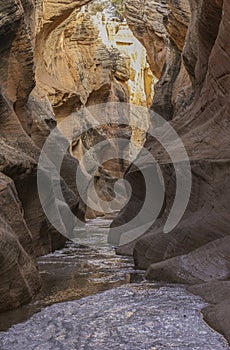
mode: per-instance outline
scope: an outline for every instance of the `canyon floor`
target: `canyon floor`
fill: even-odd
[[[43,280],[43,287],[40,293],[30,304],[18,309],[1,315],[0,322],[0,327],[13,326],[6,331],[0,333],[0,350],[24,350],[95,349],[99,350],[112,349],[143,350],[184,349],[220,350],[229,349],[225,339],[206,324],[202,318],[201,309],[208,305],[200,298],[195,296],[187,291],[184,285],[148,282],[144,280],[143,272],[133,269],[132,258],[116,256],[113,249],[106,243],[109,220],[96,219],[88,222],[87,227],[87,237],[92,237],[88,245],[70,242],[62,249],[39,259],[39,267]]]

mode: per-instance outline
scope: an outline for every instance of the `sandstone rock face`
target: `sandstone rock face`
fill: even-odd
[[[51,1],[46,2],[38,2],[36,10],[36,25],[35,56],[36,70],[35,75],[37,84],[32,96],[34,101],[40,101],[40,109],[44,110],[41,103],[47,107],[49,103],[52,107],[59,127],[68,129],[68,118],[72,113],[76,113],[83,107],[89,107],[108,102],[130,102],[145,105],[151,103],[153,90],[152,88],[153,76],[146,61],[145,50],[133,35],[128,26],[105,18],[100,14],[93,16],[89,9],[81,8],[84,2],[76,2],[75,6],[66,1],[57,8],[51,8]],[[88,130],[88,127],[93,121],[86,116],[82,120],[80,116],[74,128],[77,132],[85,127],[87,131],[75,137],[74,130],[65,130],[70,135],[71,151],[72,155],[81,160],[85,153],[96,144],[111,137],[129,139],[138,145],[145,141],[145,135],[137,127],[134,131],[128,126],[104,125],[102,120],[97,121],[102,125],[96,130]],[[109,200],[114,196],[113,186],[118,177],[122,177],[128,164],[122,160],[130,150],[127,146],[123,149],[118,149],[111,143],[110,147],[115,151],[116,159],[103,165],[95,173],[92,165],[92,181],[96,182],[96,187],[102,198]],[[40,144],[41,128],[38,121],[34,127],[33,140]],[[89,216],[94,216],[93,211],[88,209]],[[103,213],[99,206],[96,214]],[[52,111],[49,119],[52,123]],[[147,129],[148,119],[145,123]]]
[[[106,18],[105,14],[98,13],[96,16],[93,16],[95,25],[99,30],[99,34],[104,44],[108,47],[116,47],[125,57],[127,62],[129,62],[128,80],[129,98],[129,102],[133,104],[149,107],[152,104],[154,83],[156,79],[152,73],[148,64],[146,55],[146,51],[143,45],[136,38],[128,26],[126,22],[121,22],[117,20],[112,20],[108,17]]]
[[[0,225],[1,265],[0,269],[1,285],[0,310],[5,310],[17,307],[30,300],[40,287],[40,280],[35,261],[35,257],[62,246],[66,240],[48,222],[41,206],[37,189],[37,165],[41,147],[50,132],[50,128],[55,125],[54,115],[51,108],[45,108],[50,105],[48,100],[40,98],[36,92],[32,97],[31,93],[35,85],[34,64],[35,23],[35,11],[33,1],[27,0],[19,1],[11,0],[0,5],[0,110],[1,117],[0,138]],[[73,187],[69,188],[66,183],[70,186],[73,179],[71,172],[77,161],[67,155],[63,167],[63,178],[62,185],[66,200],[70,205],[73,211],[81,215],[81,207],[78,196]],[[50,200],[55,199],[46,193]],[[54,17],[57,15],[53,5]]]
[[[203,312],[206,322],[220,333],[224,334],[229,341],[230,335],[228,324],[229,326],[229,316],[230,312],[229,307],[229,301],[230,281],[214,281],[210,282],[194,285],[188,288],[193,293],[202,296],[207,302],[211,304],[204,309]]]
[[[192,190],[190,200],[183,218],[177,226],[170,233],[163,233],[163,228],[173,203],[175,192],[176,180],[173,165],[165,151],[152,139],[148,138],[146,146],[158,161],[164,176],[166,188],[165,204],[160,216],[152,227],[145,235],[126,247],[120,247],[117,251],[122,252],[134,249],[134,257],[137,267],[147,269],[147,278],[195,284],[208,283],[211,291],[202,294],[209,300],[213,293],[217,296],[218,280],[229,282],[230,272],[228,245],[230,223],[228,209],[230,197],[229,178],[229,106],[230,66],[229,61],[230,47],[228,37],[230,14],[230,9],[227,1],[194,1],[190,1],[192,14],[184,48],[182,48],[182,40],[172,27],[172,15],[179,20],[177,11],[180,7],[176,1],[167,1],[167,6],[172,6],[172,11],[168,18],[166,28],[171,38],[182,52],[184,64],[193,86],[193,99],[190,104],[175,115],[171,124],[181,137],[188,152],[192,169]],[[225,334],[229,341],[229,310],[226,306],[228,299],[224,302],[220,296],[212,303],[216,305],[206,309],[204,313],[209,323]],[[141,200],[140,194],[144,184],[140,180],[138,189],[134,191],[132,203],[125,207],[113,225],[120,224],[128,220],[144,201],[144,193]],[[130,2],[128,4],[128,19],[133,16],[133,32],[146,33],[146,25]],[[139,173],[133,166],[125,177],[132,183],[141,177]],[[138,1],[136,8],[147,6]],[[160,74],[171,67],[166,61],[165,69]],[[196,291],[201,294],[202,287]],[[142,39],[145,44],[145,33]],[[149,47],[149,39],[145,46]]]
[[[177,130],[187,149],[191,160],[193,181],[190,201],[183,219],[173,231],[163,235],[163,227],[173,202],[175,191],[175,171],[169,157],[156,142],[149,138],[146,142],[146,146],[159,162],[167,185],[165,204],[160,216],[153,227],[142,237],[124,248],[134,254],[136,266],[147,269],[147,278],[158,279],[197,284],[197,293],[202,294],[200,284],[207,283],[213,291],[212,299],[207,291],[204,296],[215,305],[204,311],[208,321],[228,337],[229,314],[226,300],[222,301],[217,292],[221,282],[228,292],[229,268],[229,215],[228,210],[230,198],[229,177],[229,109],[230,67],[229,63],[230,47],[228,38],[230,15],[228,0],[213,1],[209,0],[175,0],[153,1],[127,0],[126,16],[130,28],[145,47],[152,72],[158,79],[152,109],[168,119],[173,119],[172,126]],[[99,40],[98,33],[88,13],[80,13],[80,9],[88,0],[58,2],[53,0],[35,2],[28,0],[10,0],[0,5],[0,113],[1,117],[0,140],[0,202],[1,288],[0,311],[16,307],[29,300],[40,287],[40,281],[36,266],[35,257],[62,246],[65,240],[48,222],[41,207],[37,191],[37,166],[40,149],[56,122],[55,115],[59,123],[82,106],[91,106],[101,102],[128,100],[128,84],[130,69],[124,56],[116,49],[109,49]],[[69,154],[65,155],[62,168],[62,188],[65,199],[76,215],[84,217],[84,206],[79,198],[75,184],[75,172],[78,162]],[[144,199],[143,178],[136,168],[130,167],[126,176],[134,190],[130,201],[113,225],[129,220],[140,209]],[[75,155],[89,148],[98,140],[112,133],[128,139],[132,136],[128,127],[123,130],[105,127],[74,140],[71,151]],[[118,163],[115,171],[111,163],[99,170],[98,179],[100,191],[106,198],[106,191],[113,188],[114,178],[123,172],[127,165]],[[54,201],[52,186],[47,186],[47,199]],[[44,172],[46,176],[55,165],[49,163]],[[60,202],[62,208],[66,203]]]
[[[155,95],[153,100],[152,109],[168,120],[172,119],[184,104],[191,91],[191,82],[188,74],[184,67],[183,61],[181,57],[181,53],[184,46],[185,38],[190,18],[190,9],[188,1],[176,1],[170,0],[145,2],[137,0],[128,0],[126,3],[126,17],[129,25],[134,34],[146,48],[149,63],[153,73],[159,80],[155,87]]]
[[[0,35],[1,45],[0,81],[1,89],[0,97],[1,123],[0,137],[1,157],[0,167],[1,175],[1,202],[0,206],[1,234],[1,304],[0,309],[4,310],[18,306],[29,299],[40,286],[40,282],[34,258],[34,251],[32,243],[32,236],[24,219],[23,210],[16,188],[12,179],[29,176],[36,164],[36,159],[38,152],[28,136],[30,127],[29,118],[26,109],[26,102],[34,84],[32,44],[33,32],[29,19],[33,11],[32,2],[28,1],[21,2],[11,1],[1,5]]]
[[[16,190],[13,180],[1,173],[0,174],[0,206],[1,210],[0,219],[0,244],[1,268],[0,272],[1,278],[1,289],[0,310],[2,311],[19,306],[22,303],[27,302],[40,287],[40,280],[36,265],[32,241],[32,236],[29,230],[23,215],[23,209]]]
[[[130,74],[130,62],[124,54],[115,47],[105,45],[100,38],[100,30],[99,25],[88,10],[80,9],[88,1],[79,1],[74,4],[67,1],[52,9],[52,1],[38,3],[37,10],[37,28],[35,48],[36,78],[37,85],[33,93],[35,98],[44,101],[48,101],[51,105],[60,128],[68,129],[68,117],[82,108],[109,102],[129,102],[128,82]],[[120,131],[115,128],[101,125],[96,131],[89,130],[88,125],[94,121],[85,118],[77,118],[74,129],[78,131],[83,129],[84,124],[86,131],[76,137],[73,130],[67,130],[72,144],[71,151],[73,156],[80,160],[86,152],[98,142],[108,138],[110,134],[118,135]],[[99,188],[103,198],[105,194],[107,186],[111,187],[115,180],[117,167],[120,169],[120,176],[124,171],[124,165],[117,160],[116,166],[111,163],[109,171],[101,165],[99,171],[93,175],[100,182]],[[130,139],[130,133],[127,127],[123,134]],[[119,158],[119,149],[116,156]],[[96,215],[91,212],[90,216]],[[103,123],[98,119],[99,124]]]
[[[147,107],[151,106],[154,94],[154,85],[157,79],[152,72],[147,61],[146,51],[144,47],[134,35],[128,26],[126,22],[122,22],[108,18],[103,14],[98,13],[94,19],[96,27],[99,28],[99,32],[103,42],[108,48],[115,47],[123,54],[127,62],[129,62],[128,79],[127,83],[129,94],[128,102],[135,105]],[[138,147],[142,146],[145,141],[146,133],[149,123],[148,117],[144,115],[133,120],[133,114],[131,113],[128,123],[132,125],[138,125],[138,127],[131,126],[132,131],[131,136],[131,143]]]
[[[99,38],[99,32],[92,19],[90,13],[86,12],[79,12],[80,7],[72,4],[64,4],[59,6],[58,10],[60,14],[58,18],[56,27],[49,29],[50,18],[44,15],[43,23],[37,24],[38,30],[36,37],[36,72],[37,90],[41,97],[48,97],[53,108],[58,121],[59,122],[78,109],[83,106],[110,101],[128,101],[128,92],[126,83],[129,78],[129,68],[128,63],[125,58],[118,50],[106,47]],[[51,1],[43,3],[43,14],[47,13],[51,16],[49,9]],[[69,5],[72,9],[71,15],[67,16]],[[84,4],[79,2],[78,5]]]

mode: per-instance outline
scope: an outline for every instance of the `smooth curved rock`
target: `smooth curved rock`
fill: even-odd
[[[37,85],[35,90],[41,98],[47,97],[53,107],[58,123],[83,106],[95,104],[111,101],[128,101],[128,89],[127,82],[129,78],[129,61],[120,51],[115,48],[106,47],[99,36],[99,30],[96,26],[90,13],[80,11],[83,4],[87,3],[87,0],[74,2],[64,1],[56,7],[52,7],[53,2],[50,0],[47,2],[38,4],[36,9],[37,15],[37,28],[35,48],[36,78]]]
[[[40,100],[38,96],[32,97],[31,93],[35,86],[34,61],[35,26],[35,15],[34,2],[30,0],[11,0],[0,4],[0,53],[1,57],[0,66],[0,112],[1,116],[0,139],[0,209],[1,231],[1,265],[0,270],[2,285],[2,290],[0,300],[0,309],[4,310],[17,307],[30,300],[40,287],[40,281],[35,260],[35,256],[49,252],[63,245],[66,240],[49,223],[40,204],[37,187],[37,165],[40,153],[40,149],[54,124],[52,113],[44,105],[48,101]],[[77,191],[73,192],[63,180],[59,179],[63,184],[63,191],[73,211],[78,212],[81,205]],[[70,183],[70,168],[66,167],[62,174]],[[77,161],[73,159],[76,168]]]
[[[225,336],[230,342],[229,324],[230,320],[229,303],[230,281],[213,281],[215,282],[204,283],[192,286],[188,290],[195,294],[203,297],[207,302],[211,304],[202,310],[205,319],[208,324],[212,327],[221,333],[226,335]]]
[[[1,210],[0,215],[0,256],[1,266],[0,273],[1,279],[0,296],[0,311],[3,311],[17,307],[24,303],[29,301],[34,294],[40,289],[40,279],[38,270],[36,264],[33,246],[33,239],[23,215],[23,208],[19,200],[13,180],[1,173],[0,174],[0,206]]]
[[[134,251],[134,256],[137,267],[148,268],[147,277],[151,279],[161,279],[179,282],[199,284],[203,282],[210,282],[210,291],[208,295],[216,290],[212,283],[216,280],[228,282],[230,274],[229,255],[229,230],[230,224],[228,207],[230,202],[229,171],[229,136],[230,132],[229,119],[229,108],[230,66],[229,62],[230,48],[228,37],[230,18],[230,9],[227,0],[221,1],[190,1],[192,14],[182,54],[185,66],[192,82],[193,88],[189,106],[185,107],[179,114],[175,115],[171,123],[184,143],[190,159],[192,171],[192,189],[189,203],[181,222],[168,234],[163,233],[163,228],[172,206],[175,193],[176,180],[172,162],[163,148],[156,141],[149,137],[145,145],[158,162],[163,173],[166,188],[165,203],[160,216],[155,223],[144,236],[140,237],[134,244],[124,247],[119,247],[118,251]],[[139,194],[144,184],[140,181],[138,186],[139,173],[134,167],[130,167],[126,175],[127,181],[130,177],[133,184],[137,180],[131,203],[124,208],[114,225],[128,221],[144,200],[144,194],[141,198]],[[205,314],[210,324],[216,325],[229,338],[228,326],[229,312],[227,305],[228,297],[222,305],[218,304],[207,310]],[[136,23],[137,30],[141,26],[138,19]],[[131,15],[137,18],[140,14],[135,12]],[[143,32],[147,25],[142,22]],[[147,48],[150,43],[143,41]],[[135,33],[135,20],[133,25]],[[216,310],[217,316],[213,316]]]
[[[153,73],[159,80],[155,87],[155,94],[153,100],[152,109],[168,120],[172,119],[185,105],[189,103],[189,98],[191,91],[191,82],[188,74],[184,67],[182,56],[182,52],[190,19],[190,8],[188,0],[178,1],[169,0],[144,2],[139,0],[128,0],[126,3],[126,10],[125,14],[129,25],[134,34],[146,48],[150,67]]]

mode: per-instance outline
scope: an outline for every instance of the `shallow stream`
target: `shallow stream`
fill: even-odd
[[[79,243],[68,242],[64,248],[51,254],[38,258],[38,264],[43,283],[43,286],[40,292],[32,302],[15,310],[3,313],[0,313],[0,330],[6,330],[13,324],[24,321],[43,308],[49,305],[60,302],[78,299],[128,283],[138,281],[143,278],[143,272],[133,270],[133,260],[129,257],[124,257],[116,255],[114,250],[107,243],[107,236],[108,228],[111,222],[110,220],[95,219],[87,222],[86,229],[86,233]]]
[[[200,310],[207,305],[200,298],[189,293],[183,285],[156,283],[149,283],[144,280],[143,272],[134,270],[132,258],[116,256],[114,249],[106,243],[110,220],[97,219],[87,222],[87,237],[79,243],[67,242],[66,247],[61,250],[40,258],[38,262],[43,282],[43,289],[31,303],[18,309],[0,315],[0,328],[5,332],[0,332],[0,350],[113,350],[117,349],[126,350],[220,350],[230,349],[223,337],[213,330],[203,321]]]

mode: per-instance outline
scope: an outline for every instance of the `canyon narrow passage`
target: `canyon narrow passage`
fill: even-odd
[[[8,0],[0,3],[0,308],[0,350],[228,350],[230,343],[230,141],[230,60],[230,8],[228,0]]]

